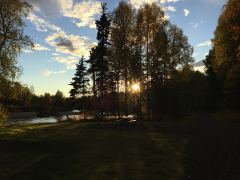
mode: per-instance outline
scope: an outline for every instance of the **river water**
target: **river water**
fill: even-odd
[[[6,124],[7,125],[18,125],[35,124],[56,123],[66,121],[68,120],[67,116],[56,117],[52,116],[53,117],[40,117],[36,118],[20,119],[22,118],[12,120],[8,120]],[[83,120],[83,116],[81,115],[73,115],[68,117],[72,119],[73,120],[77,120],[75,121]],[[133,115],[128,115],[130,116],[123,116],[123,118],[128,119],[129,119],[129,122],[134,122],[136,121]],[[89,120],[94,118],[94,116],[88,116],[84,118]],[[116,117],[114,116],[110,116],[105,119],[113,119]]]
[[[9,120],[7,121],[7,125],[13,125],[17,124],[18,125],[33,124],[37,124],[52,123],[57,123],[61,121],[65,121],[68,119],[64,116],[63,116],[59,118],[53,117],[43,117],[35,118],[23,119]]]

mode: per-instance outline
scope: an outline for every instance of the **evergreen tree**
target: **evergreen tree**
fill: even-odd
[[[107,13],[106,3],[102,3],[102,8],[100,20],[96,20],[97,30],[97,36],[98,44],[95,50],[96,52],[96,83],[97,89],[99,93],[101,100],[105,94],[106,95],[109,91],[109,76],[110,78],[109,68],[108,49],[110,44],[109,41],[110,26],[111,24],[108,12]]]
[[[75,99],[81,95],[82,96],[86,96],[84,95],[88,94],[88,90],[89,80],[87,76],[88,75],[86,67],[84,63],[85,61],[84,57],[82,57],[77,65],[76,72],[74,78],[72,79],[73,81],[69,84],[73,87],[70,91],[70,96]]]

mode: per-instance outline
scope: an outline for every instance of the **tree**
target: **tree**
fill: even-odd
[[[88,74],[91,75],[92,81],[93,83],[92,90],[94,98],[96,101],[97,94],[96,79],[96,74],[97,70],[96,63],[97,54],[96,47],[95,47],[91,49],[90,54],[89,60],[87,62],[90,66],[88,70]]]
[[[109,45],[110,45],[109,41],[110,27],[111,23],[110,19],[109,14],[107,11],[106,3],[102,3],[102,6],[101,15],[100,19],[96,21],[97,31],[97,37],[98,43],[94,50],[95,55],[95,62],[96,62],[94,66],[95,67],[95,71],[96,91],[98,92],[99,98],[98,108],[101,112],[102,117],[103,119],[103,112],[106,106],[104,104],[108,103],[107,102],[106,98],[103,98],[109,93],[113,90],[111,89],[113,81],[112,83],[112,81],[110,69],[109,64]]]
[[[142,22],[143,20],[143,15],[142,11],[140,11],[136,14],[135,19],[135,24],[133,28],[133,37],[134,35],[133,44],[133,57],[130,66],[130,75],[135,81],[139,82],[140,88],[139,97],[137,105],[137,111],[138,119],[142,120],[142,112],[143,96],[142,94],[144,87],[143,81],[144,77],[144,70],[143,66],[144,58],[143,54],[144,46],[144,27]]]
[[[17,65],[16,57],[21,51],[24,47],[32,47],[33,45],[32,41],[28,36],[24,35],[24,28],[25,26],[24,19],[29,13],[32,7],[27,3],[20,0],[1,0],[0,3],[0,80],[4,78],[10,79],[14,79],[18,73],[20,69]],[[2,80],[0,83],[2,87]]]
[[[87,74],[88,76],[87,70],[85,65],[85,61],[84,57],[82,57],[77,65],[75,76],[72,80],[74,80],[69,84],[73,87],[70,91],[70,96],[74,99],[78,97],[79,95],[81,96],[85,96],[88,92],[89,78],[88,80]]]
[[[151,81],[152,81],[151,72],[153,69],[153,52],[154,50],[152,45],[155,40],[157,36],[156,35],[165,22],[164,19],[164,13],[161,7],[159,6],[155,3],[151,4],[145,4],[139,11],[140,16],[142,16],[142,20],[143,40],[143,54],[144,58],[142,62],[143,72],[145,72],[145,77],[144,75],[145,82],[144,82],[146,86],[145,87],[146,100],[147,110],[147,118],[149,119],[152,113],[151,114],[152,109],[151,104],[152,104],[151,99],[151,86],[152,88]]]
[[[234,109],[239,108],[240,98],[239,91],[240,93],[240,75],[239,77],[240,69],[240,50],[239,46],[240,38],[240,0],[229,0],[224,8],[222,13],[219,18],[217,27],[215,33],[214,42],[213,40],[214,46],[214,54],[215,58],[214,63],[214,70],[217,74],[223,81],[223,91],[225,95],[227,103],[229,108]]]
[[[121,82],[122,79],[124,81],[125,93],[124,103],[126,108],[125,109],[125,114],[128,114],[128,87],[129,75],[131,71],[129,73],[129,70],[132,58],[132,44],[131,40],[132,41],[134,22],[134,11],[131,5],[130,5],[123,1],[121,1],[118,6],[115,10],[113,14],[111,30],[111,40],[112,62],[112,70],[116,80],[117,102],[118,116],[120,115],[119,108],[120,105],[119,98]]]
[[[215,56],[215,52],[214,48],[210,50],[208,55],[207,55],[205,60],[203,61],[205,66],[207,79],[208,85],[208,89],[207,87],[208,92],[207,101],[208,101],[207,105],[207,109],[208,111],[212,111],[216,110],[220,103],[221,105],[222,97],[222,81],[215,71],[214,69],[214,65],[216,57]]]
[[[95,50],[96,50],[96,71],[97,69],[96,76],[96,85],[99,92],[100,98],[102,99],[104,95],[108,93],[109,87],[108,89],[109,83],[109,71],[108,52],[109,44],[110,46],[109,40],[110,26],[111,24],[108,12],[107,13],[106,3],[102,3],[102,8],[100,20],[96,20],[97,30],[97,36],[98,44]]]
[[[64,108],[65,98],[63,94],[64,93],[58,90],[57,90],[56,94],[53,96],[54,103],[54,107],[57,111],[65,109]]]

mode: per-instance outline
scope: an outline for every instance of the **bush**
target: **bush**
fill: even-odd
[[[7,116],[8,114],[7,110],[0,105],[0,126],[4,127],[7,120]]]

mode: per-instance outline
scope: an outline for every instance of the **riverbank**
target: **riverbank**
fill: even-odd
[[[202,116],[198,119],[204,119],[204,123],[195,121],[196,123],[170,121],[166,122],[128,122],[124,121],[116,122],[65,122],[54,124],[49,124],[14,126],[0,130],[0,142],[1,146],[0,151],[0,179],[91,179],[161,179],[165,180],[180,179],[203,180],[221,179],[240,179],[240,176],[238,172],[240,159],[239,157],[240,147],[240,124],[218,125],[209,122],[207,118]]]

